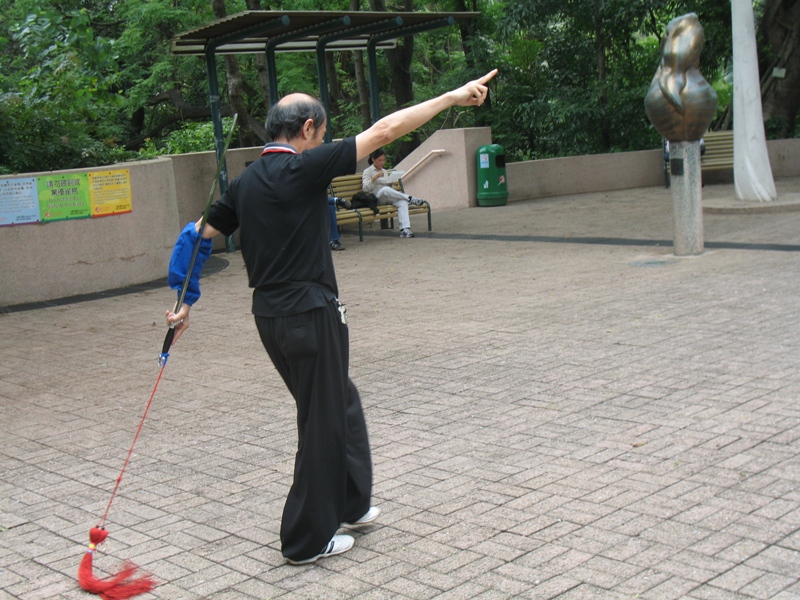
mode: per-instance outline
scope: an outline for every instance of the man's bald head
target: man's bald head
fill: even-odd
[[[293,140],[299,136],[306,121],[311,120],[317,130],[326,123],[326,113],[323,105],[319,100],[309,95],[301,93],[293,93],[284,97],[269,110],[266,120],[265,128],[268,141],[282,140],[287,141]]]

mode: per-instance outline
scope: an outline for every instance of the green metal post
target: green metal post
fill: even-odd
[[[221,106],[216,64],[216,53],[217,49],[227,43],[244,38],[255,33],[259,33],[275,28],[288,25],[290,21],[287,16],[283,16],[270,22],[242,30],[230,35],[220,37],[208,43],[205,52],[209,90],[210,105],[215,138],[215,149],[218,162],[222,156],[224,145],[224,135],[222,123]],[[221,196],[228,190],[228,179],[227,164],[224,162],[219,177],[219,188]],[[235,245],[233,236],[226,236],[226,252],[235,252]]]
[[[370,111],[372,125],[380,119],[380,100],[379,96],[380,92],[378,85],[378,78],[376,48],[376,44],[372,44],[372,39],[369,40],[367,49],[368,59],[369,86],[370,92]]]
[[[279,99],[278,90],[277,69],[274,49],[271,50],[269,46],[272,40],[270,40],[265,48],[266,61],[267,65],[267,72],[269,91],[269,101],[270,107],[277,103]]]
[[[221,105],[217,75],[215,48],[209,47],[206,51],[206,61],[209,90],[210,106],[214,131],[216,156],[218,161],[222,158],[224,143],[224,135],[222,123],[221,109]],[[224,194],[228,187],[228,175],[226,162],[223,162],[219,171],[219,185],[220,195]],[[233,236],[226,236],[226,251],[230,253],[235,252],[236,248]]]
[[[318,45],[316,51],[318,78],[320,89],[320,99],[326,111],[326,115],[330,115],[330,102],[325,61],[325,50]],[[324,142],[328,143],[332,141],[331,129],[330,124],[330,119],[328,119],[328,126],[325,131],[324,138]]]

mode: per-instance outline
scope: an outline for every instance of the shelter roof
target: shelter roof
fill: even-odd
[[[171,40],[170,51],[176,55],[204,55],[209,44],[215,44],[217,54],[259,53],[264,51],[266,44],[272,40],[277,43],[276,52],[315,51],[317,42],[323,35],[336,38],[326,46],[326,50],[347,50],[366,49],[371,34],[379,33],[382,41],[377,48],[394,47],[398,38],[428,25],[432,28],[469,20],[477,16],[475,12],[432,13],[426,12],[302,11],[246,11],[217,20],[201,27],[178,34]]]

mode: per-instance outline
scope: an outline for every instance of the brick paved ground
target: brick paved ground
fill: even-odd
[[[352,376],[362,392],[373,447],[376,503],[385,511],[376,524],[357,534],[353,551],[306,567],[285,566],[278,549],[279,519],[292,468],[295,433],[293,404],[260,345],[249,311],[249,293],[238,254],[226,269],[203,279],[204,296],[192,312],[193,330],[175,347],[108,522],[110,537],[95,560],[101,574],[132,558],[161,582],[149,599],[330,598],[389,599],[620,598],[800,598],[800,368],[800,212],[705,215],[705,238],[711,249],[699,258],[672,257],[670,191],[656,188],[434,213],[435,236],[404,240],[391,236],[343,237],[348,250],[335,256],[343,300],[348,303],[352,341]],[[90,598],[74,582],[89,530],[102,513],[158,373],[156,359],[165,332],[162,315],[174,294],[157,290],[0,316],[0,599]],[[705,188],[709,205],[730,206],[730,185]],[[800,179],[778,181],[785,198],[800,199]],[[422,233],[425,219],[411,223]]]

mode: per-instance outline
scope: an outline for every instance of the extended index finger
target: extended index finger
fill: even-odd
[[[491,71],[476,81],[479,82],[477,83],[483,84],[487,83],[489,81],[497,74],[498,70],[497,68],[496,68]]]

